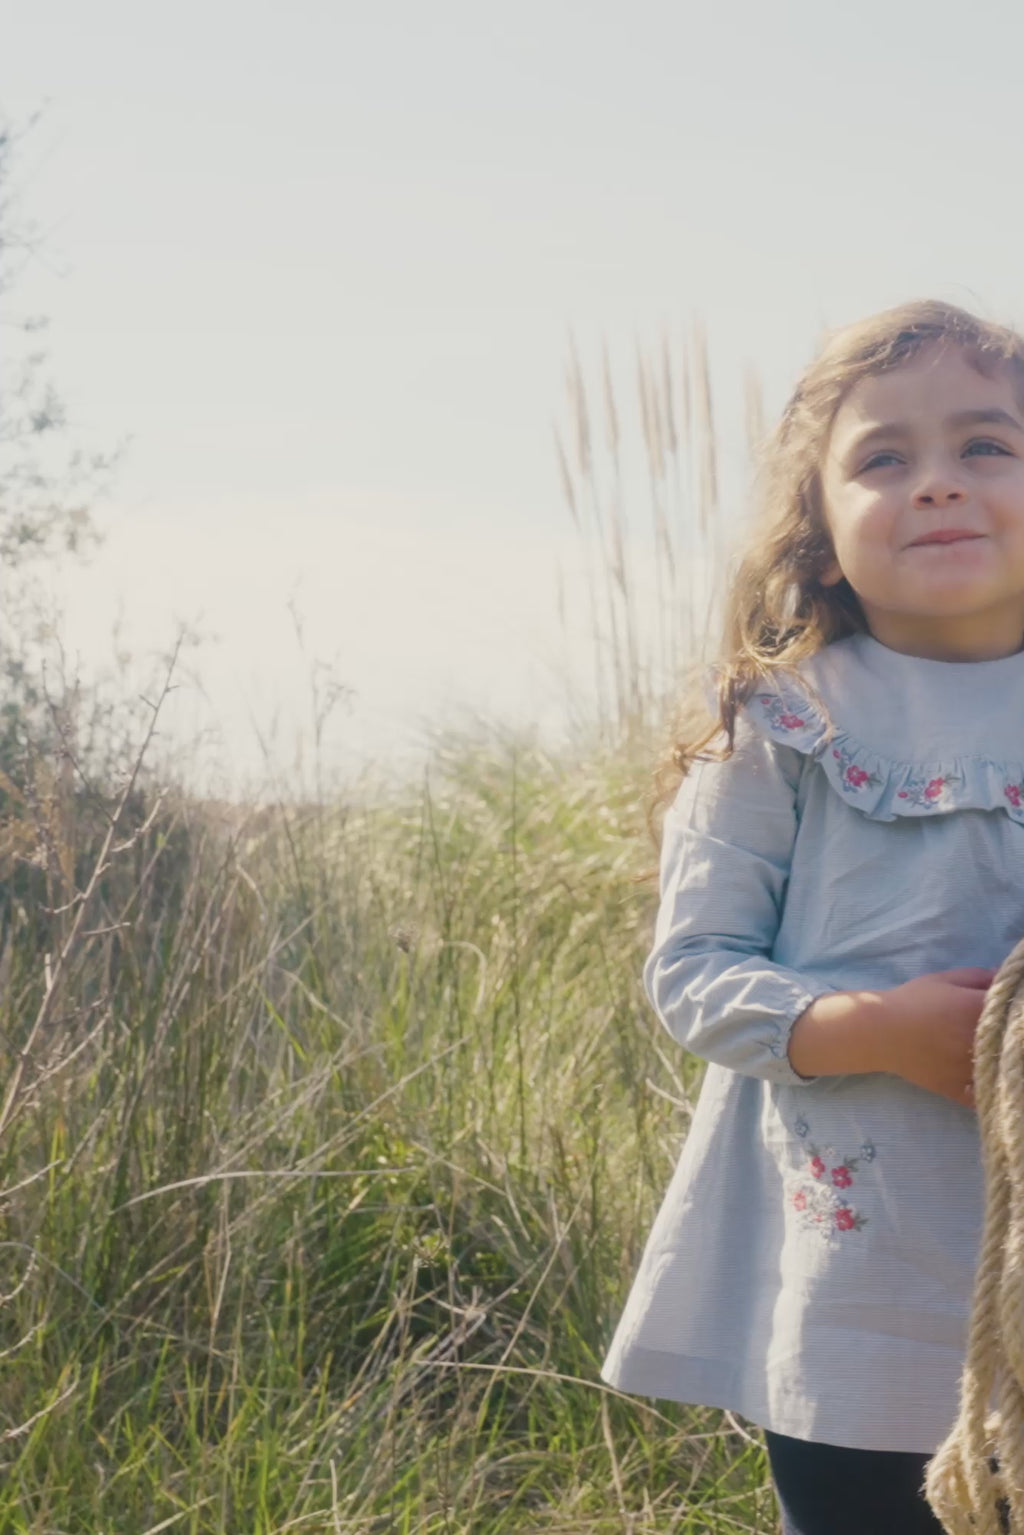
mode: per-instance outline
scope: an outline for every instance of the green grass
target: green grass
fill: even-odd
[[[44,916],[62,903],[60,839],[99,843],[73,798],[60,802],[40,836],[51,856],[16,866],[23,920],[9,906],[0,988],[5,1081],[24,1062],[0,1138],[0,1514],[0,1532],[405,1532],[770,1532],[776,1527],[762,1451],[719,1413],[627,1399],[600,1384],[598,1368],[684,1132],[698,1065],[673,1050],[648,1009],[638,978],[653,916],[654,891],[632,879],[652,858],[640,808],[641,769],[620,754],[568,762],[520,740],[439,743],[426,784],[349,808],[340,802],[227,817],[174,793],[95,887],[38,1028],[46,963],[67,941],[76,910]],[[80,853],[74,884],[89,888],[91,854]]]
[[[645,651],[620,474],[618,409],[603,369],[608,461],[600,466],[576,356],[569,374],[574,453],[562,455],[563,486],[586,543],[600,722],[559,755],[497,729],[436,737],[426,783],[353,795],[322,792],[279,807],[202,804],[147,765],[148,733],[123,791],[85,762],[75,697],[56,708],[69,754],[29,752],[18,784],[0,777],[0,1535],[284,1535],[526,1535],[746,1535],[775,1532],[775,1510],[761,1444],[724,1413],[623,1397],[600,1383],[598,1370],[686,1130],[700,1066],[673,1046],[644,999],[640,980],[657,894],[634,877],[655,860],[641,805],[677,675],[703,623],[688,587],[694,530],[713,542],[718,490],[707,357],[700,339],[674,379],[667,349],[639,371],[660,603],[652,651]]]

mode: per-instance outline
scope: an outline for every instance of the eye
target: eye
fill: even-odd
[[[885,461],[890,460],[899,461],[899,456],[892,450],[883,450],[869,458],[862,467],[860,471],[862,473],[873,468],[885,466]]]
[[[986,454],[992,453],[1005,456],[1010,456],[1009,451],[1002,444],[990,439],[974,439],[965,445],[963,452],[967,453],[977,449]]]

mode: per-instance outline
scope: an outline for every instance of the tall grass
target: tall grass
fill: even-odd
[[[564,498],[579,540],[591,644],[594,736],[612,750],[647,749],[669,721],[680,681],[690,667],[709,658],[717,635],[723,585],[734,548],[735,526],[723,508],[721,444],[706,335],[698,323],[674,345],[665,335],[653,350],[636,349],[636,422],[625,430],[606,345],[596,380],[587,383],[574,340],[570,338],[566,370],[567,422],[555,428],[555,450]],[[742,424],[750,455],[764,436],[763,396],[759,378],[749,371],[744,382]],[[559,609],[566,629],[565,577],[559,572]]]
[[[0,1535],[325,1532],[474,1532],[769,1532],[776,1526],[760,1443],[725,1414],[625,1398],[599,1383],[598,1367],[689,1120],[698,1068],[663,1037],[639,987],[656,895],[634,878],[652,859],[642,809],[647,753],[634,726],[655,730],[622,537],[602,598],[618,649],[608,702],[617,723],[584,754],[556,757],[522,736],[438,737],[424,782],[354,803],[324,795],[262,808],[201,803],[145,762],[175,660],[135,753],[113,788],[86,772],[75,712],[58,702],[61,749],[48,760],[26,747],[22,780],[1,782],[6,836],[0,910]],[[710,403],[705,410],[705,493],[713,486]],[[665,558],[666,605],[677,601],[679,564]],[[669,612],[660,644],[690,643]]]

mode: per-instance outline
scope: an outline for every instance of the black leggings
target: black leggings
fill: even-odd
[[[763,1430],[783,1522],[783,1535],[942,1535],[942,1527],[926,1500],[922,1489],[929,1455],[906,1452],[858,1450],[796,1439]],[[1002,1502],[998,1508],[1001,1531],[1009,1531],[1008,1509]]]
[[[783,1535],[942,1535],[942,1527],[927,1502],[922,1491],[929,1455],[894,1451],[866,1451],[795,1439],[766,1431],[764,1435],[783,1522]]]

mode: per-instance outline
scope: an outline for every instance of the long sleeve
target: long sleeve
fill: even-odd
[[[665,818],[661,856],[661,896],[653,948],[642,971],[645,990],[657,1014],[675,1039],[690,1052],[743,1074],[793,1086],[807,1083],[789,1064],[787,1048],[792,1025],[814,998],[835,988],[773,962],[770,958],[782,911],[797,826],[797,787],[804,759],[795,749],[766,740],[739,716],[733,755],[724,762],[694,763]]]

